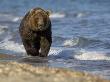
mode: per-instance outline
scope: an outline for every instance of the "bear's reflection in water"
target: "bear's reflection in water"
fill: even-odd
[[[18,60],[19,63],[26,63],[30,64],[34,66],[48,66],[48,58],[47,57],[43,57],[33,56],[28,56],[26,57],[26,56],[19,59]]]

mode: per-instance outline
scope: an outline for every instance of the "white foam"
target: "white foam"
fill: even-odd
[[[4,33],[5,31],[8,27],[9,26],[4,26],[0,25],[0,34]]]
[[[80,12],[76,14],[76,17],[79,18],[84,17],[88,15],[89,15],[89,13],[81,12]]]
[[[51,15],[50,13],[50,18],[64,18],[65,16],[65,14],[61,13],[52,13]]]
[[[14,22],[16,22],[22,19],[22,17],[15,17],[11,20]]]
[[[75,58],[79,60],[110,60],[110,54],[108,57],[106,53],[107,52],[95,51],[91,51],[81,50],[79,55],[77,54],[78,55],[74,55],[74,59]]]
[[[16,22],[22,19],[22,17],[15,16],[10,14],[0,14],[0,19],[1,17],[2,21],[9,21]],[[2,20],[2,18],[3,18],[3,19]]]
[[[11,37],[12,36],[8,36],[8,37],[4,39],[4,40],[0,42],[0,49],[9,50],[9,51],[18,52],[19,53],[20,52],[24,53],[25,51],[23,45],[21,45],[13,41],[9,41],[9,40]]]
[[[11,50],[9,51],[20,52],[25,52],[23,46],[24,45],[19,45],[19,44],[12,41],[9,41],[5,42],[1,44],[0,45],[0,49]]]
[[[65,40],[63,44],[63,46],[67,46],[71,47],[77,45],[78,43],[78,39],[72,40],[74,39],[69,39],[71,40]]]
[[[1,25],[0,24],[0,29],[3,28],[8,28],[8,26],[4,25],[5,26]]]
[[[62,49],[55,48],[51,48],[49,52],[49,55],[55,55],[53,56],[57,55],[62,52]]]
[[[0,31],[0,34],[4,33],[4,31]]]
[[[77,16],[77,18],[80,18],[84,16],[86,14],[82,13],[78,13]]]

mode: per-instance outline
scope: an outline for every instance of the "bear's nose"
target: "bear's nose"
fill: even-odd
[[[43,25],[41,24],[39,24],[39,27],[43,27]]]
[[[38,25],[41,27],[44,25],[40,24]]]

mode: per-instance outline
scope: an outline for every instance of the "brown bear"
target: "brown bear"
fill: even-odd
[[[23,44],[28,55],[35,56],[45,57],[48,56],[48,52],[49,52],[52,41],[52,37],[51,26],[51,21],[49,17],[49,12],[44,10],[45,9],[39,8],[33,8],[35,9],[31,9],[24,17],[21,22],[19,29],[20,34]]]

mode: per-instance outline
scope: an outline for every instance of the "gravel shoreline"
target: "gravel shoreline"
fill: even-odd
[[[110,81],[104,80],[99,78],[99,77],[91,75],[87,73],[82,72],[78,72],[66,69],[55,68],[43,67],[35,67],[31,65],[25,63],[9,62],[0,62],[0,82],[110,82]]]

